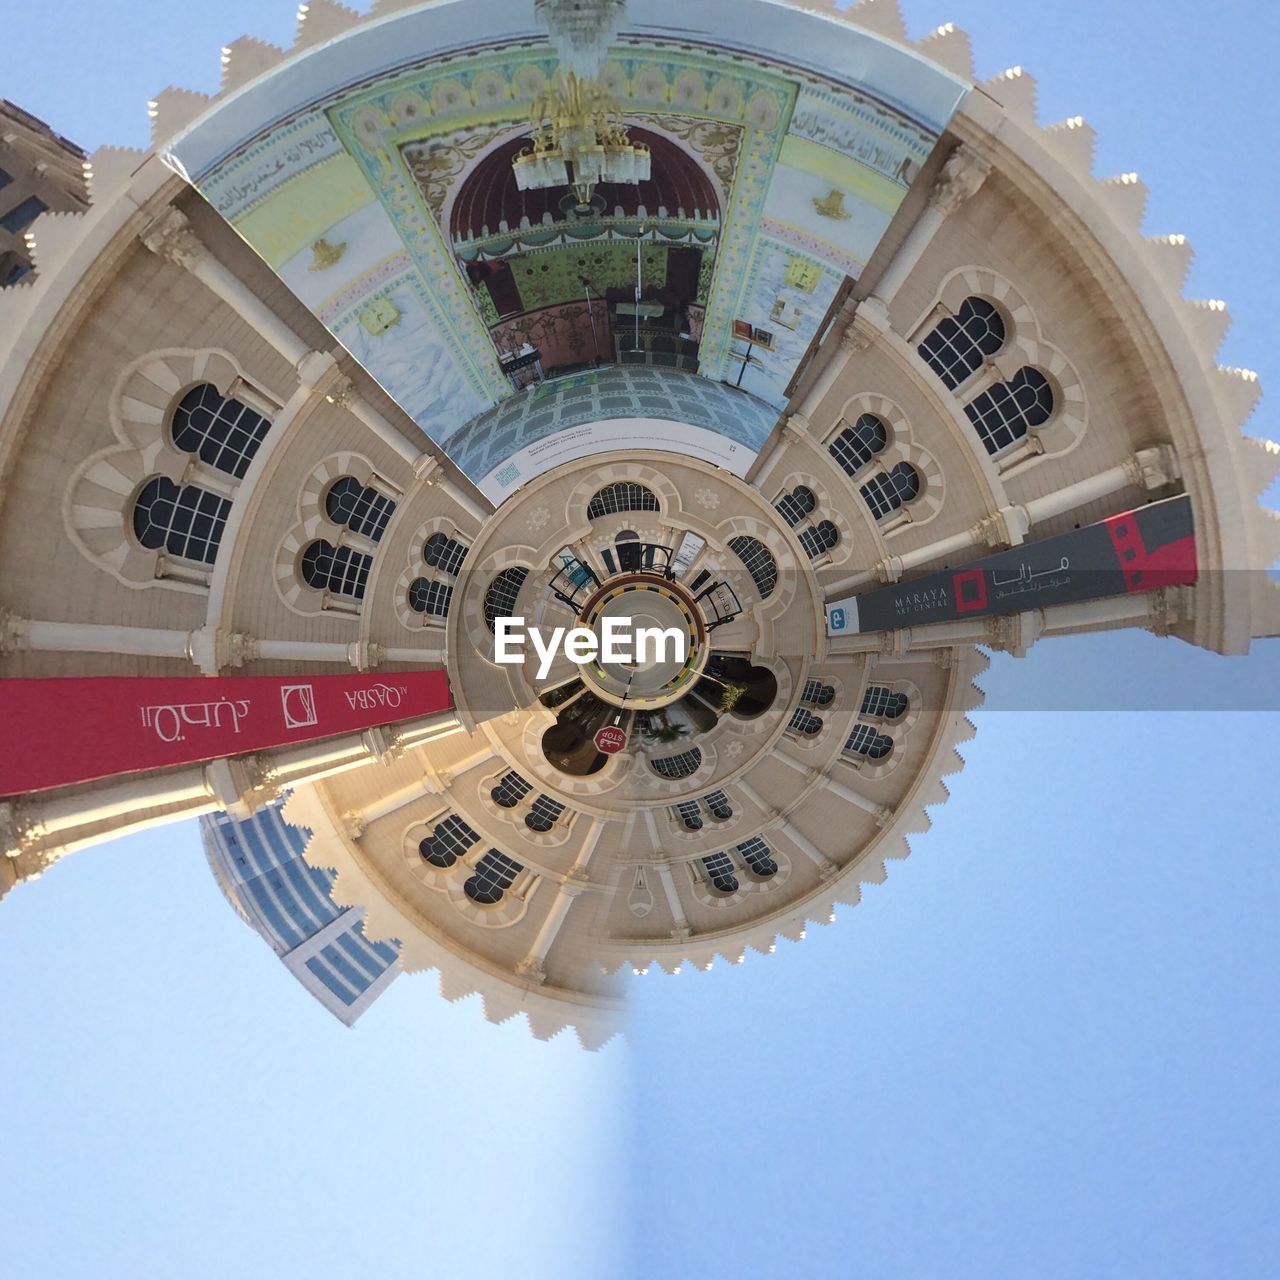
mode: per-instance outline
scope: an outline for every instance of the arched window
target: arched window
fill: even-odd
[[[906,462],[900,462],[890,471],[872,476],[859,492],[875,520],[881,520],[917,497],[921,490],[921,479],[915,467]]]
[[[354,532],[376,543],[381,539],[396,507],[396,502],[371,487],[363,485],[352,476],[346,475],[333,482],[327,493],[325,503],[327,516],[333,523],[347,526]]]
[[[798,485],[794,490],[785,495],[775,504],[775,508],[789,526],[794,528],[816,509],[817,501],[813,492],[808,486]]]
[[[549,709],[555,709],[563,705],[582,691],[585,687],[581,679],[575,677],[560,685],[543,693],[540,697],[541,704]]]
[[[409,586],[407,596],[409,607],[416,612],[445,618],[448,614],[454,588],[450,585],[418,577]]]
[[[806,737],[813,737],[820,733],[824,724],[823,720],[804,707],[797,707],[793,714],[788,727]]]
[[[1033,367],[1022,367],[1008,383],[997,384],[981,394],[965,407],[965,412],[989,454],[997,454],[1027,435],[1028,431],[1043,425],[1052,417],[1055,407],[1055,397],[1051,386],[1046,377]]]
[[[739,885],[731,859],[724,853],[719,853],[700,859],[714,888],[723,893],[730,894],[738,891]]]
[[[726,821],[732,818],[733,810],[728,798],[723,790],[716,790],[703,798],[712,817],[718,821]]]
[[[514,771],[508,771],[491,791],[491,797],[499,806],[509,809],[516,807],[520,802],[532,789],[530,784]]]
[[[527,567],[513,566],[498,573],[487,590],[484,603],[484,619],[490,631],[495,632],[495,618],[513,616],[518,594],[529,573]]]
[[[835,524],[827,519],[814,526],[798,533],[799,541],[809,559],[815,559],[836,546],[840,538],[839,532]]]
[[[874,414],[865,413],[858,418],[854,425],[841,431],[829,445],[829,452],[839,465],[850,477],[854,476],[875,456],[884,450],[888,443],[888,432],[884,422]]]
[[[437,868],[448,869],[454,866],[460,857],[479,841],[479,836],[464,820],[455,815],[450,815],[437,824],[432,835],[419,842],[419,851],[424,860]]]
[[[730,539],[728,543],[729,549],[740,559],[751,576],[762,599],[766,599],[773,593],[777,583],[777,566],[773,556],[761,541],[746,535],[739,535]]]
[[[150,550],[163,550],[173,556],[208,565],[214,563],[231,505],[230,500],[194,485],[178,485],[164,477],[154,477],[145,484],[134,503],[132,518],[134,532],[142,546]]]
[[[684,801],[676,805],[677,814],[682,824],[688,831],[695,832],[701,830],[704,825],[700,807],[697,801]]]
[[[987,359],[994,356],[1003,348],[1006,338],[1006,326],[997,308],[983,298],[967,297],[954,317],[946,317],[929,333],[919,347],[918,352],[947,388],[953,390],[980,368]]]
[[[887,758],[894,746],[892,738],[879,732],[869,725],[859,723],[854,725],[851,733],[845,745],[845,751],[871,761],[878,761]]]
[[[901,718],[908,710],[909,700],[906,694],[894,691],[884,686],[869,686],[865,692],[860,715],[892,722]]]
[[[769,878],[776,874],[779,869],[766,842],[761,837],[754,837],[737,846],[738,851],[751,871],[760,878]]]
[[[451,576],[456,577],[468,551],[467,546],[441,532],[436,532],[429,536],[424,544],[423,557],[428,566],[437,567]]]
[[[538,794],[525,818],[525,825],[535,832],[544,833],[550,830],[564,811],[563,804],[543,794]]]
[[[315,540],[304,549],[301,564],[302,577],[308,586],[332,594],[359,600],[363,598],[373,558],[347,547],[335,547],[326,540]]]
[[[835,688],[819,680],[810,678],[805,681],[801,696],[801,702],[816,707],[826,707],[831,705],[835,697]]]
[[[464,884],[464,894],[479,905],[493,905],[499,902],[518,874],[524,869],[522,865],[492,847],[475,865],[474,874]]]
[[[672,756],[652,759],[650,765],[654,772],[668,779],[682,779],[695,774],[702,762],[702,751],[695,747]]]
[[[629,482],[621,482],[607,486],[596,493],[591,500],[587,510],[588,519],[594,519],[609,515],[641,511],[659,512],[660,508],[656,496],[648,489],[640,484]]]
[[[202,462],[237,479],[242,479],[270,426],[269,421],[239,401],[222,396],[212,384],[202,383],[188,391],[175,408],[171,425],[172,440],[179,450],[199,457]]]

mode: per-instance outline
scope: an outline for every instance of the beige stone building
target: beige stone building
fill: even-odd
[[[708,5],[695,40],[688,4],[410,3],[387,2],[364,19],[331,2],[305,5],[291,51],[244,39],[225,49],[219,97],[170,90],[153,104],[154,148],[91,156],[89,208],[45,213],[32,225],[36,278],[0,293],[0,678],[448,672],[453,710],[333,738],[12,796],[4,803],[0,893],[103,838],[218,811],[243,819],[282,795],[311,865],[334,870],[333,902],[362,909],[371,941],[397,940],[403,970],[436,970],[448,999],[479,991],[491,1020],[523,1012],[540,1037],[570,1025],[593,1046],[617,1027],[620,971],[708,966],[795,937],[880,880],[948,795],[989,649],[1022,653],[1042,638],[1132,626],[1230,655],[1280,631],[1278,525],[1257,501],[1280,467],[1278,448],[1241,435],[1259,393],[1255,376],[1214,361],[1229,318],[1223,303],[1181,297],[1191,251],[1181,237],[1144,238],[1142,181],[1094,176],[1089,125],[1037,121],[1034,83],[1016,70],[974,87],[967,38],[950,26],[913,45],[892,3],[864,0],[850,9],[750,0],[751,24]],[[1150,589],[1077,586],[998,607],[919,614],[936,578],[1005,550],[1027,584],[1051,540],[1157,504],[1192,513],[1196,575]],[[689,624],[689,669],[496,663],[495,618],[563,628],[613,608]],[[557,58],[592,72],[630,140],[601,130],[622,173],[643,149],[647,178],[520,189],[513,164],[544,122],[552,170],[574,141],[551,91]],[[896,625],[845,629],[834,612],[896,585]],[[615,722],[629,734],[625,751],[600,753],[593,734]]]
[[[15,284],[29,275],[32,260],[24,235],[35,219],[45,212],[84,211],[88,206],[84,151],[52,130],[46,123],[11,103],[0,99],[0,288]]]

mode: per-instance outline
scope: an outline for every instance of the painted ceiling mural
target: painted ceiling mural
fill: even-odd
[[[744,474],[785,404],[787,386],[845,280],[857,278],[966,91],[948,72],[836,22],[827,68],[790,61],[781,28],[762,52],[745,46],[727,5],[713,1],[699,7],[700,26],[723,25],[715,40],[742,49],[736,58],[698,46],[661,22],[674,0],[635,0],[636,29],[670,31],[671,39],[622,35],[596,77],[633,131],[651,141],[653,182],[606,190],[589,217],[568,211],[541,192],[515,192],[508,161],[528,132],[532,103],[556,81],[556,55],[533,31],[512,30],[530,19],[517,4],[440,5],[415,16],[424,54],[407,65],[372,32],[326,57],[313,57],[215,108],[176,141],[169,158],[435,442],[497,503],[556,462],[633,441],[638,420],[666,424],[648,437]],[[577,377],[615,363],[645,367],[649,382],[695,373],[737,389],[741,413],[703,412],[685,436],[631,395],[594,395],[595,420],[538,410],[553,388],[521,385],[537,378]],[[469,51],[452,40],[462,8],[475,17]],[[495,406],[517,394],[531,403],[495,416]],[[487,14],[503,44],[481,40]],[[500,420],[510,429],[485,443],[487,426]],[[732,435],[712,439],[736,415]],[[574,443],[548,439],[571,429]]]

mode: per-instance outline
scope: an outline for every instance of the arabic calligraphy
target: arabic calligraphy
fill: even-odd
[[[909,185],[915,175],[917,164],[911,157],[904,156],[900,150],[875,143],[859,126],[833,119],[825,113],[813,109],[798,108],[788,129],[790,134],[854,158],[903,185]]]
[[[189,727],[224,729],[224,713],[234,734],[240,734],[240,721],[248,716],[251,704],[248,699],[237,700],[221,699],[217,701],[144,705],[141,709],[142,726],[153,730],[161,741],[167,743],[186,741],[185,729]]]
[[[265,157],[250,172],[246,164],[234,181],[216,193],[215,206],[224,217],[232,217],[272,189],[293,177],[302,169],[338,153],[341,148],[332,129],[326,123],[312,132],[296,139]],[[211,189],[222,184],[216,179],[207,185]]]
[[[1026,593],[1033,593],[1061,588],[1071,582],[1070,576],[1063,576],[1070,568],[1070,559],[1064,555],[1057,565],[1036,572],[1028,562],[1021,563],[1016,574],[1001,576],[998,572],[992,571],[993,598],[1000,599]]]

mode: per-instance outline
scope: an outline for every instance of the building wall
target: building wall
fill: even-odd
[[[32,259],[23,234],[40,212],[81,210],[87,207],[88,201],[83,165],[85,154],[75,144],[55,133],[47,124],[9,102],[0,99],[0,288],[12,285],[29,277]]]

